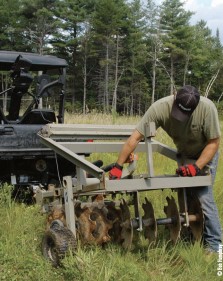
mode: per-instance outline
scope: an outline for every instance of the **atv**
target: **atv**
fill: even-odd
[[[52,150],[41,144],[37,134],[43,125],[51,123],[64,123],[64,117],[65,85],[67,61],[53,56],[30,53],[3,51],[0,51],[0,70],[1,74],[0,103],[0,184],[7,183],[14,185],[14,194],[19,200],[19,196],[24,199],[24,194],[34,194],[36,189],[40,186],[45,187],[52,183],[56,185],[63,176],[74,173],[75,167],[65,159],[55,154]]]

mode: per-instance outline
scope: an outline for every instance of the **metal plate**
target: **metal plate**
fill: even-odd
[[[150,243],[155,243],[157,238],[157,225],[156,221],[153,207],[150,201],[145,197],[145,203],[142,204],[142,207],[144,211],[144,216],[142,217],[144,228],[144,237],[149,240]]]
[[[171,195],[171,198],[168,197],[166,198],[168,205],[164,207],[164,212],[166,213],[167,217],[172,219],[172,223],[167,225],[170,231],[170,239],[175,245],[180,236],[181,227],[180,216],[175,200]]]

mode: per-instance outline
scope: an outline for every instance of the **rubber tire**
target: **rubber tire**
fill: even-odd
[[[61,259],[63,259],[66,253],[70,250],[75,253],[77,246],[76,240],[74,236],[74,235],[71,230],[66,227],[64,227],[60,225],[55,225],[57,226],[48,230],[47,230],[42,240],[42,252],[44,257],[51,262],[54,267],[57,267],[61,265]]]

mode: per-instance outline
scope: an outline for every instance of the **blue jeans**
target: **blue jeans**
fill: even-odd
[[[205,247],[209,248],[209,249],[214,251],[218,251],[219,247],[219,244],[223,243],[222,242],[222,238],[221,227],[217,208],[214,200],[213,193],[213,186],[216,174],[219,153],[216,153],[211,162],[208,164],[212,178],[212,184],[211,186],[199,187],[188,190],[188,195],[190,198],[190,192],[194,194],[199,198],[203,212],[204,216],[204,225],[203,240]]]

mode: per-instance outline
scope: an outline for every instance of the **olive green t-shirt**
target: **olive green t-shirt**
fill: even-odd
[[[144,136],[144,128],[146,123],[155,122],[156,128],[161,127],[165,130],[168,135],[172,138],[176,146],[179,153],[189,158],[198,158],[204,148],[207,144],[209,140],[219,137],[221,135],[219,122],[217,110],[215,106],[212,101],[207,98],[201,96],[199,103],[188,121],[184,122],[181,122],[175,119],[171,115],[171,111],[174,99],[174,95],[162,98],[151,105],[139,123],[137,124],[136,129]]]

